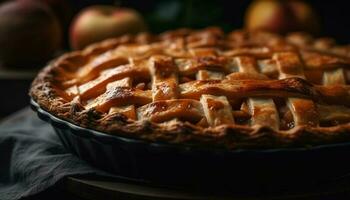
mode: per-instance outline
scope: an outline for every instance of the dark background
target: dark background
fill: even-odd
[[[244,23],[244,16],[246,9],[251,2],[248,0],[218,0],[214,1],[192,0],[126,0],[122,1],[108,0],[66,0],[70,2],[75,13],[87,6],[95,4],[113,4],[127,7],[131,7],[139,11],[144,17],[149,26],[150,31],[155,33],[180,27],[202,28],[208,26],[220,26],[226,31],[243,27]],[[350,11],[347,0],[342,1],[338,0],[326,1],[309,0],[308,3],[312,5],[319,16],[321,25],[321,33],[317,36],[327,36],[334,37],[338,42],[343,44],[350,43]],[[28,105],[29,99],[27,93],[32,78],[19,78],[15,76],[0,77],[0,88],[1,92],[0,99],[0,119],[21,108]],[[67,46],[66,50],[69,50]]]
[[[249,0],[217,0],[213,1],[195,0],[148,0],[144,1],[136,0],[127,0],[123,1],[103,0],[99,1],[93,0],[74,0],[76,7],[75,9],[79,9],[85,6],[91,5],[97,2],[107,4],[115,4],[128,7],[133,7],[143,14],[150,26],[151,31],[156,32],[160,32],[169,29],[180,27],[189,27],[198,28],[215,25],[216,26],[221,26],[224,30],[228,31],[232,29],[243,27],[244,15],[247,7],[253,1]],[[313,7],[320,17],[321,27],[321,32],[320,36],[328,36],[336,38],[340,43],[350,43],[350,10],[349,8],[350,2],[346,0],[326,0],[322,1],[318,0],[305,0]]]

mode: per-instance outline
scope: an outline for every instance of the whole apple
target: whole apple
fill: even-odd
[[[312,33],[316,33],[319,31],[319,27],[318,18],[312,8],[306,3],[302,1],[298,0],[287,1],[283,0],[255,0],[248,8],[245,19],[245,25],[247,29],[251,30],[262,29],[274,32],[281,33],[285,33],[293,31],[304,31]]]
[[[29,0],[25,1],[11,1],[0,4],[0,62],[8,66],[15,66],[22,67],[35,66],[43,63],[50,59],[56,51],[60,48],[62,35],[60,26],[58,20],[49,8],[45,5],[35,0]]]
[[[124,34],[133,34],[145,31],[147,28],[145,23],[143,19],[139,13],[134,10],[127,8],[122,8],[113,6],[97,5],[86,8],[81,11],[74,20],[71,26],[70,33],[70,44],[73,49],[81,49],[92,43],[94,43],[108,38],[120,36]]]

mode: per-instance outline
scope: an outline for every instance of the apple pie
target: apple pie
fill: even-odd
[[[178,144],[221,147],[232,149],[259,148],[274,148],[316,145],[350,141],[350,56],[350,46],[339,45],[329,38],[314,38],[304,33],[294,33],[284,36],[261,31],[238,30],[225,34],[220,28],[211,27],[201,30],[180,29],[156,35],[145,33],[115,38],[91,45],[83,50],[67,53],[48,64],[35,79],[30,90],[30,95],[43,109],[56,116],[79,126],[109,134],[155,142]]]

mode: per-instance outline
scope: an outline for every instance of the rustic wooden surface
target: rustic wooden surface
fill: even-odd
[[[256,200],[260,199],[287,200],[300,200],[323,199],[349,199],[350,189],[349,184],[340,183],[335,185],[331,185],[325,189],[323,188],[317,191],[311,191],[299,193],[297,192],[281,195],[275,195],[271,194],[267,195],[251,196],[247,195],[243,196],[241,195],[219,196],[221,195],[211,196],[195,193],[180,191],[164,188],[158,188],[142,185],[138,185],[127,183],[122,183],[114,181],[110,181],[76,178],[69,177],[64,184],[65,190],[83,199],[90,200],[102,199],[105,200],[127,200],[131,199],[154,200],[162,199],[167,200],[173,199],[184,200],[207,200],[211,199],[220,200],[225,200],[229,199],[234,200]]]

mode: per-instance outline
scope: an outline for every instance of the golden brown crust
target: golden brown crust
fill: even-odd
[[[66,54],[58,58],[41,71],[32,84],[30,95],[41,107],[58,117],[78,125],[108,133],[154,141],[163,141],[171,143],[185,143],[220,146],[232,149],[243,148],[268,148],[310,145],[346,141],[350,140],[350,89],[348,85],[349,80],[350,48],[338,46],[324,39],[317,40],[301,34],[291,34],[285,38],[271,33],[236,31],[225,35],[219,28],[210,28],[199,31],[184,29],[164,33],[158,36],[143,34],[110,39],[93,45],[83,50]],[[134,82],[130,83],[129,77],[134,78]],[[148,89],[147,82],[151,85]]]

